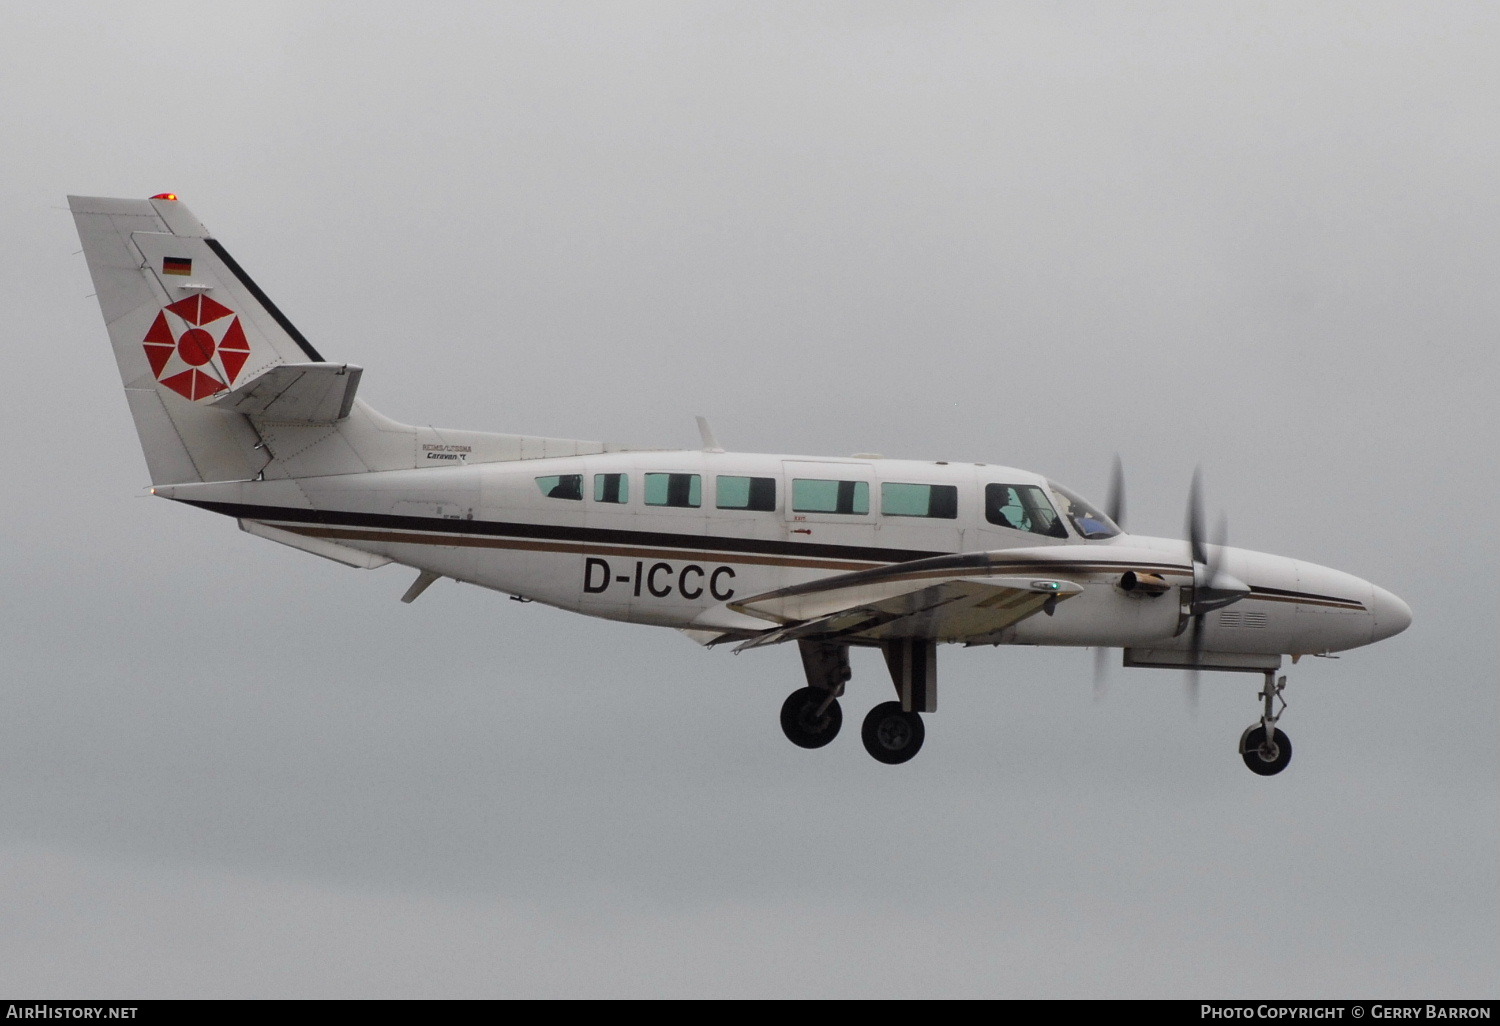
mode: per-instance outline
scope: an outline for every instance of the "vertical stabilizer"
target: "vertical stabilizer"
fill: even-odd
[[[576,455],[622,448],[589,441],[411,426],[388,419],[354,396],[362,368],[327,362],[184,205],[172,198],[138,199],[68,197],[153,484],[300,478]]]
[[[240,413],[212,408],[213,399],[283,363],[322,361],[319,355],[183,204],[171,199],[134,200],[86,197],[68,197],[153,483],[252,478],[267,461],[256,449],[259,439],[252,424]]]

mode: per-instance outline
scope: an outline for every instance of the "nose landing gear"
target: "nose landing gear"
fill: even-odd
[[[1277,775],[1289,764],[1292,754],[1292,746],[1286,734],[1274,726],[1288,703],[1280,696],[1286,685],[1286,677],[1275,678],[1274,670],[1265,673],[1265,686],[1258,696],[1264,700],[1263,714],[1259,723],[1246,729],[1239,742],[1239,751],[1247,767],[1253,772],[1265,776]],[[1273,710],[1273,701],[1281,701],[1280,710]]]

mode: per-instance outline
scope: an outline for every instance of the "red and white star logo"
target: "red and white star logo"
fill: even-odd
[[[194,295],[169,305],[160,312],[144,338],[144,349],[157,380],[190,400],[202,399],[224,391],[232,385],[250,355],[250,347],[238,318],[232,310],[206,296]]]

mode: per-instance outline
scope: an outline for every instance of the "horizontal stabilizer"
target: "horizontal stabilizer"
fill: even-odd
[[[392,562],[389,558],[372,554],[336,542],[310,537],[248,519],[239,519],[241,530],[252,535],[263,538],[349,566],[362,569],[375,569]]]
[[[354,365],[325,363],[287,363],[275,366],[259,376],[213,400],[210,405],[263,420],[306,423],[332,423],[349,417],[363,368]]]

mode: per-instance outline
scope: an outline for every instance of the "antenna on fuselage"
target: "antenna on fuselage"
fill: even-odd
[[[721,453],[726,452],[717,441],[710,425],[705,417],[700,415],[695,417],[703,445],[703,451],[713,453]]]

